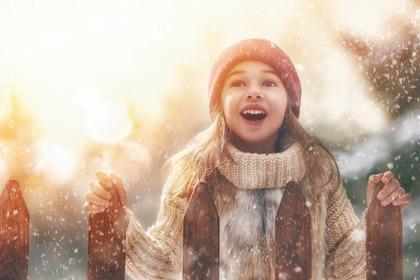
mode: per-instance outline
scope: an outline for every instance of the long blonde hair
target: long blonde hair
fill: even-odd
[[[320,140],[306,131],[302,126],[293,112],[291,108],[290,99],[285,114],[284,121],[279,131],[276,144],[276,150],[280,152],[288,148],[291,144],[296,143],[300,144],[304,153],[306,173],[306,178],[309,184],[313,186],[315,191],[314,195],[320,191],[322,187],[329,183],[333,177],[336,177],[338,181],[332,183],[338,185],[340,180],[340,176],[337,164],[335,158],[326,146],[324,146]]]
[[[169,180],[171,183],[171,193],[176,196],[189,199],[196,184],[201,181],[205,181],[208,176],[222,163],[225,144],[228,142],[232,135],[224,117],[223,110],[220,103],[212,107],[210,113],[213,121],[210,127],[200,133],[190,141],[184,149],[168,160],[166,166],[169,171]],[[318,139],[305,131],[294,114],[289,99],[283,123],[278,133],[275,150],[276,152],[280,152],[286,149],[292,144],[297,142],[301,145],[305,156],[305,164],[307,176],[309,183],[322,187],[330,181],[334,171],[339,172],[334,158],[328,150]]]
[[[196,184],[201,181],[205,181],[206,177],[212,173],[221,162],[225,144],[230,138],[231,132],[224,118],[222,107],[218,104],[210,110],[213,121],[210,127],[201,132],[190,141],[183,150],[176,154],[168,160],[166,166],[169,171],[169,180],[173,186],[171,189],[174,195],[183,198],[189,198]]]

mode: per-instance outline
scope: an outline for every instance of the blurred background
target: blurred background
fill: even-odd
[[[128,206],[146,229],[157,219],[162,188],[166,179],[161,170],[166,160],[185,145],[188,140],[209,125],[207,102],[207,81],[211,67],[217,56],[226,46],[238,40],[251,37],[263,37],[274,41],[288,53],[297,68],[302,83],[303,95],[300,121],[306,129],[323,140],[337,155],[344,184],[358,214],[365,208],[365,191],[368,175],[391,170],[405,189],[413,195],[413,201],[403,215],[404,231],[404,279],[420,279],[420,199],[419,195],[420,167],[420,67],[419,60],[420,2],[416,0],[355,0],[241,1],[163,0],[48,1],[2,0],[0,4],[0,192],[8,179],[19,180],[31,218],[29,279],[86,279],[87,265],[88,215],[83,212],[84,194],[96,171],[115,172],[123,177],[128,194]]]

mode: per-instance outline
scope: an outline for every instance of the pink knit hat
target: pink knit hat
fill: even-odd
[[[249,39],[240,41],[230,46],[221,53],[213,66],[210,76],[208,87],[209,109],[220,101],[220,95],[227,75],[234,66],[243,61],[250,60],[260,61],[269,65],[276,71],[282,82],[292,102],[292,109],[294,114],[299,118],[301,99],[301,84],[295,68],[291,60],[282,49],[268,39]]]

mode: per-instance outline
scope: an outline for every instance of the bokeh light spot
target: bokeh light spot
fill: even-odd
[[[57,179],[64,181],[70,178],[71,174],[72,175],[75,162],[70,152],[61,145],[54,142],[45,140],[35,143],[35,152],[37,156],[37,162],[35,166],[35,173],[44,173],[53,175]]]
[[[133,124],[131,119],[128,115],[126,106],[122,102],[105,99],[100,99],[95,104],[88,107],[85,114],[85,128],[90,136],[96,141],[104,143],[116,143],[122,140],[128,136],[132,130]]]

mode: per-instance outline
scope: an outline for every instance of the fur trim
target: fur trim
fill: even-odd
[[[275,267],[272,249],[274,241],[275,217],[285,188],[263,189],[249,190],[239,189],[225,181],[227,184],[217,185],[225,191],[215,190],[215,202],[218,209],[220,220],[220,279],[272,279],[266,277],[269,275],[274,276]]]
[[[279,205],[283,196],[284,188],[258,189],[251,190],[239,189],[229,182],[220,174],[208,182],[214,187],[214,197],[220,220],[220,279],[274,279],[275,271],[275,262],[274,237],[275,219]],[[312,228],[312,271],[313,279],[325,279],[324,271],[327,250],[326,239],[326,227],[328,192],[324,190],[316,200],[311,194],[311,189],[304,178],[300,183],[309,210],[311,214]]]

